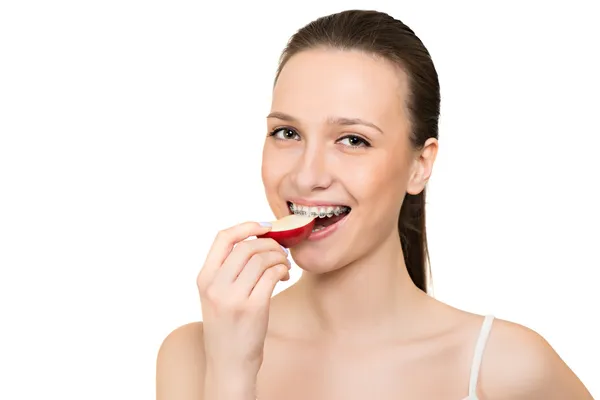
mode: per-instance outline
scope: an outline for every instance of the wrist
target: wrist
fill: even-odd
[[[256,374],[247,372],[227,370],[209,366],[207,365],[204,388],[206,400],[256,400]]]

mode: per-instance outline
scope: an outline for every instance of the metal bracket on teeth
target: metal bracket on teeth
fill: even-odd
[[[329,216],[330,214],[331,213],[326,212],[322,212],[320,211],[316,213],[313,213],[309,211],[302,210],[298,210],[294,209],[293,212],[295,214],[305,216],[311,216],[323,218]],[[336,208],[333,212],[332,210],[331,215],[332,217],[333,215],[338,216],[348,211],[348,207],[344,207],[340,208]]]

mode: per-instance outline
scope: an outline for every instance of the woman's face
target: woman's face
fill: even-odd
[[[388,240],[398,240],[397,223],[401,205],[406,193],[420,193],[428,179],[435,154],[435,144],[418,153],[410,144],[408,115],[406,109],[407,81],[403,73],[391,63],[359,52],[323,49],[306,51],[293,56],[284,67],[274,88],[271,111],[267,119],[268,132],[263,151],[262,177],[268,202],[276,217],[280,218],[291,213],[290,202],[297,209],[311,211],[301,206],[317,206],[312,211],[323,211],[335,215],[335,206],[350,207],[349,213],[338,216],[339,222],[313,234],[309,239],[291,249],[294,259],[299,266],[308,271],[320,273],[337,269],[359,258]],[[327,223],[328,218],[317,218],[317,224]]]

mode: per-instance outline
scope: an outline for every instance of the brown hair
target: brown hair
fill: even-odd
[[[422,42],[408,26],[387,14],[381,12],[366,10],[348,10],[316,19],[296,32],[290,39],[281,56],[275,82],[284,66],[291,57],[299,52],[320,47],[327,47],[344,50],[358,50],[384,58],[396,64],[408,76],[409,92],[406,106],[409,112],[411,131],[411,142],[415,149],[421,149],[428,138],[438,138],[438,124],[440,109],[440,90],[437,72],[428,51]],[[415,285],[425,292],[429,289],[427,277],[430,272],[429,254],[427,244],[425,216],[425,189],[419,195],[406,194],[400,213],[398,226],[405,262],[410,276]]]

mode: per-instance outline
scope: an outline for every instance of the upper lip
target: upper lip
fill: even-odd
[[[296,199],[288,199],[288,201],[297,205],[310,206],[345,206],[344,203],[338,202],[334,202],[322,200]]]

